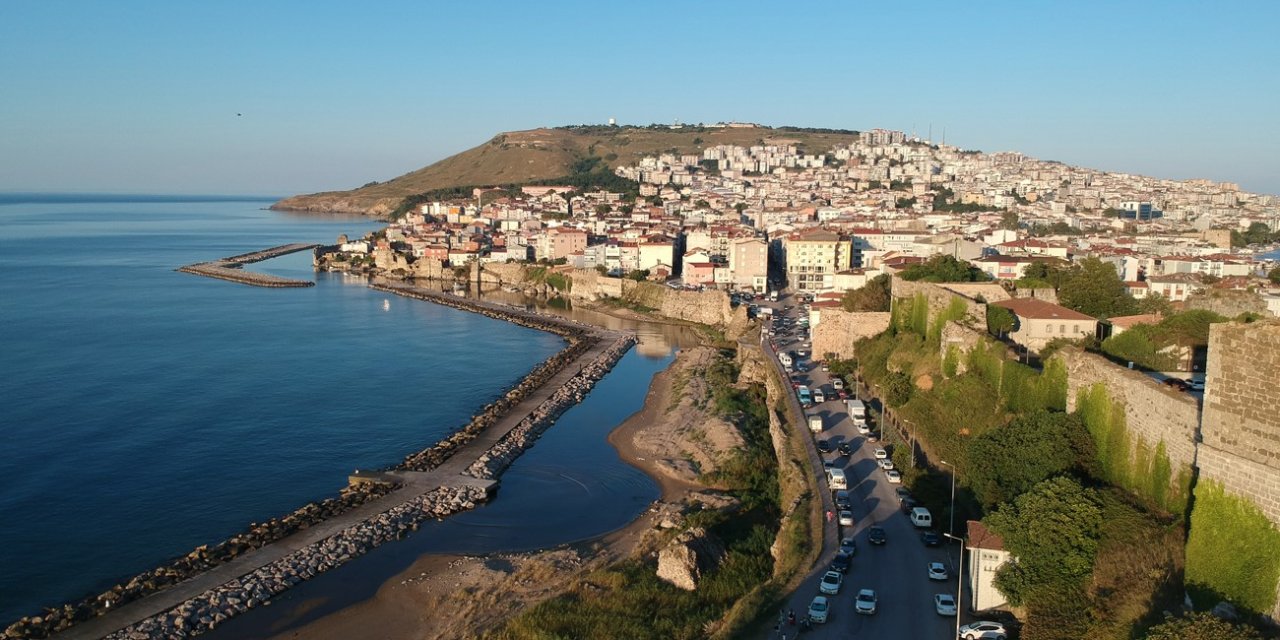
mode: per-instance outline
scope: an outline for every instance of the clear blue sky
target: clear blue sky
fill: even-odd
[[[129,2],[7,0],[0,4],[0,190],[285,194],[346,188],[399,175],[483,142],[499,131],[586,122],[752,121],[772,125],[914,129],[971,149],[1009,150],[1090,167],[1176,178],[1203,177],[1240,182],[1247,189],[1280,194],[1280,2],[1037,2],[871,2],[645,2]]]

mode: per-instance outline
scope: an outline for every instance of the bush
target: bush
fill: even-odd
[[[1200,607],[1211,607],[1223,598],[1255,613],[1270,612],[1275,603],[1275,586],[1280,580],[1280,533],[1260,510],[1247,500],[1226,493],[1221,483],[1201,478],[1195,490],[1195,508],[1192,512],[1189,538],[1186,551],[1186,578],[1188,591]]]

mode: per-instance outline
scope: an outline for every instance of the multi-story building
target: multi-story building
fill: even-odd
[[[783,243],[788,281],[789,286],[798,291],[811,292],[829,291],[833,289],[835,274],[850,268],[852,248],[849,239],[833,232],[822,230],[810,230],[784,238]]]
[[[759,292],[764,292],[767,287],[768,263],[768,245],[763,238],[751,237],[734,239],[729,255],[729,268],[732,272],[732,285],[738,288],[749,288]]]

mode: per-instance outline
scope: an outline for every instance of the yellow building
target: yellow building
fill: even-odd
[[[833,232],[819,229],[795,234],[783,238],[783,244],[788,284],[794,290],[806,292],[830,291],[834,288],[835,274],[850,269],[851,265],[852,247],[850,240]]]

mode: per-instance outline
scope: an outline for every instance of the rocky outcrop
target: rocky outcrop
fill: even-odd
[[[357,214],[386,219],[399,205],[404,197],[382,197],[360,194],[353,192],[327,192],[294,196],[275,202],[270,208],[279,211],[295,211],[330,214],[334,213],[349,214]]]
[[[397,539],[416,529],[425,520],[444,517],[473,507],[485,498],[485,490],[471,487],[438,489],[401,504],[386,512],[355,525],[242,577],[210,590],[162,614],[151,617],[107,636],[111,640],[156,640],[194,636],[209,630],[231,617],[268,603],[271,598],[295,585],[340,565],[386,542]]]
[[[702,576],[717,567],[724,557],[726,552],[723,544],[718,538],[701,528],[693,528],[683,533],[660,551],[658,556],[657,577],[679,588],[690,591],[696,590]]]

